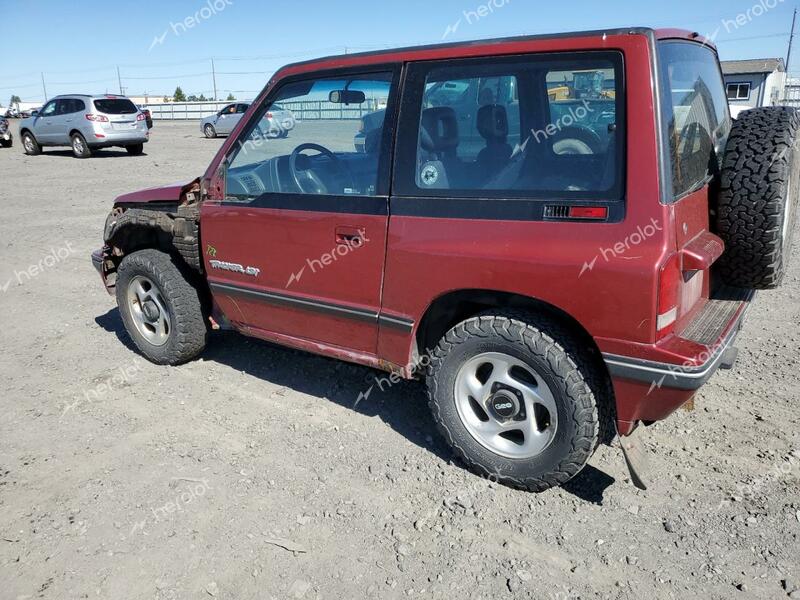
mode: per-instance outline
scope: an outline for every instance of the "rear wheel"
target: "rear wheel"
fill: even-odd
[[[800,154],[797,147],[800,137],[800,112],[793,108],[781,107],[770,107],[744,111],[734,123],[726,149],[721,177],[721,185],[716,220],[717,231],[727,246],[719,264],[720,273],[728,284],[749,289],[771,289],[779,286],[785,274],[790,255],[800,183]]]
[[[125,146],[127,153],[131,155],[142,155],[144,146],[141,142],[140,144],[137,144]]]
[[[87,158],[91,156],[92,152],[82,134],[78,133],[74,133],[71,137],[71,145],[74,156],[78,158]]]
[[[429,403],[440,431],[458,456],[479,473],[516,487],[538,492],[564,484],[580,472],[596,449],[601,431],[598,404],[590,382],[595,378],[594,369],[575,342],[562,334],[558,325],[538,316],[499,312],[468,319],[447,333],[435,350],[428,375]]]
[[[205,137],[211,139],[211,138],[215,138],[217,135],[215,128],[210,124],[206,124],[203,129]]]
[[[41,147],[34,137],[32,133],[25,131],[22,136],[22,142],[25,153],[29,155],[37,155],[41,153]]]
[[[137,251],[125,257],[119,266],[116,288],[117,301],[126,329],[136,345],[145,357],[156,364],[177,365],[193,360],[206,346],[208,332],[203,314],[201,298],[196,287],[190,283],[190,275],[168,254],[152,249]]]

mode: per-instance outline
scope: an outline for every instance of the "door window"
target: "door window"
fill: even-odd
[[[385,116],[395,85],[393,72],[330,78],[311,79],[285,84],[258,112],[245,127],[227,160],[225,198],[227,202],[249,203],[265,194],[299,194],[341,196],[375,196],[388,194],[389,140],[385,133]]]
[[[56,114],[57,101],[51,101],[43,108],[39,116],[45,116],[43,117],[52,116]]]
[[[505,58],[473,59],[413,65],[409,79],[407,125],[414,128],[414,139],[405,136],[401,143],[397,187],[398,195],[497,198],[519,197],[532,198],[575,197],[611,200],[621,198],[624,172],[624,96],[621,54],[613,52],[585,52]]]

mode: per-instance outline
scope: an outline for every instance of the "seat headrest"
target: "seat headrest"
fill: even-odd
[[[459,144],[458,122],[455,110],[449,107],[436,107],[423,110],[421,121],[421,137],[420,141],[422,148],[429,152],[439,152],[456,149]]]
[[[480,108],[477,117],[477,125],[478,131],[483,138],[488,141],[506,141],[509,133],[509,123],[506,109],[503,105],[490,104]]]

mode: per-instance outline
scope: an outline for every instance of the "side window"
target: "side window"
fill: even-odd
[[[237,104],[236,107],[236,112],[240,114],[242,114],[246,112],[250,105],[246,104]]]
[[[751,91],[751,83],[731,83],[727,85],[727,98],[730,100],[749,100]]]
[[[73,108],[72,112],[83,112],[86,108],[85,102],[81,99],[74,99],[73,102]]]
[[[54,100],[48,103],[41,111],[40,116],[54,116],[56,113],[57,101]]]
[[[671,163],[673,196],[679,197],[704,184],[709,177],[717,173],[731,127],[727,95],[716,56],[711,49],[692,42],[662,42],[659,51],[661,62],[662,116],[665,130],[664,135]]]
[[[580,53],[538,54],[521,57],[461,60],[411,66],[409,108],[400,132],[414,124],[416,137],[413,149],[409,138],[401,142],[397,194],[461,197],[588,198],[612,200],[621,199],[624,177],[624,147],[616,140],[624,140],[624,92],[621,54],[614,52],[584,52]],[[408,165],[413,165],[413,174],[408,172]]]
[[[386,112],[395,87],[393,72],[349,76],[345,78],[320,78],[289,83],[280,88],[247,124],[226,160],[226,202],[248,203],[265,194],[305,194],[339,196],[372,196],[388,194],[387,174],[389,166],[389,141],[384,134]]]

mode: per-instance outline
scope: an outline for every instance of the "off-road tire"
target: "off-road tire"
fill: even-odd
[[[800,112],[794,108],[782,107],[769,107],[749,110],[742,113],[734,123],[726,149],[723,163],[716,219],[716,230],[726,245],[726,250],[718,264],[719,273],[729,285],[751,289],[773,289],[781,284],[789,260],[800,185],[800,151],[798,147],[800,128]]]
[[[209,124],[207,124],[206,126],[205,124],[203,131],[206,138],[211,139],[216,138],[217,134],[215,129],[213,125]]]
[[[208,329],[202,308],[203,304],[197,286],[192,283],[195,278],[178,259],[158,250],[146,249],[132,253],[123,259],[117,271],[116,294],[119,309],[127,331],[142,354],[153,363],[161,365],[179,365],[193,360],[205,349],[208,337]],[[147,341],[139,332],[134,324],[127,298],[127,288],[133,278],[138,275],[145,276],[157,286],[167,306],[171,322],[171,329],[168,341],[163,346],[156,346]]]
[[[27,131],[22,134],[22,143],[25,154],[32,156],[41,154],[42,150],[40,145],[33,134]],[[26,144],[26,139],[28,141]]]
[[[536,492],[565,484],[582,470],[598,446],[601,434],[599,403],[592,388],[599,385],[602,378],[595,364],[586,355],[573,335],[565,335],[565,330],[557,322],[539,315],[514,311],[491,311],[462,322],[449,331],[434,350],[427,376],[429,404],[439,430],[458,457],[477,473],[510,486]],[[492,452],[474,438],[464,426],[456,408],[454,387],[456,375],[464,361],[484,352],[503,352],[523,361],[545,380],[556,399],[559,425],[552,443],[539,455],[525,459],[511,459]]]
[[[134,156],[141,155],[143,152],[144,146],[143,142],[139,144],[128,145],[124,147],[129,155]]]
[[[91,157],[92,151],[86,141],[85,137],[81,134],[76,132],[71,137],[71,148],[74,156],[77,158],[83,159]]]

